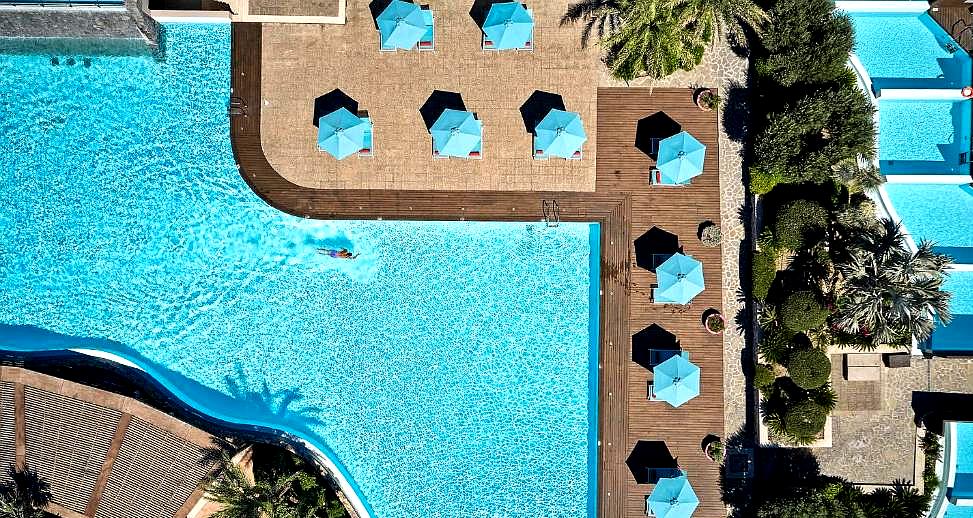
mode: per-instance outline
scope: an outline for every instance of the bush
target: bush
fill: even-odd
[[[812,233],[821,231],[828,225],[828,212],[819,204],[809,200],[796,200],[781,207],[777,212],[773,230],[775,241],[780,247],[789,250],[797,250]]]
[[[773,370],[770,366],[763,364],[757,364],[754,374],[754,386],[759,389],[764,389],[772,385],[775,379],[775,374]]]
[[[830,313],[819,301],[817,296],[812,291],[797,291],[787,297],[781,306],[780,316],[783,326],[796,333],[802,331],[817,329],[824,325]]]
[[[873,124],[873,107],[864,93],[851,85],[835,88],[818,90],[780,112],[771,114],[765,129],[756,135],[754,146],[754,165],[752,170],[765,171],[764,175],[779,175],[785,182],[798,183],[804,181],[816,183],[831,181],[833,175],[832,166],[846,159],[856,159],[860,154],[866,159],[874,158],[875,132]]]
[[[793,347],[792,339],[795,333],[776,325],[765,330],[758,343],[758,349],[760,354],[764,360],[772,363],[781,365],[785,364]]]
[[[824,428],[828,414],[827,410],[812,400],[805,400],[788,407],[783,416],[783,427],[787,436],[799,444],[807,444],[814,441]]]
[[[757,61],[756,67],[759,74],[786,87],[799,82],[829,82],[839,78],[843,72],[854,41],[852,26],[848,17],[835,11],[834,3],[829,0],[779,0],[770,12],[771,20],[761,37],[767,55]]]
[[[762,250],[754,253],[752,261],[752,296],[761,302],[766,300],[777,273],[776,258],[776,252],[772,250]]]
[[[771,170],[752,168],[750,170],[750,189],[752,193],[760,195],[768,193],[773,190],[776,186],[784,181],[783,171],[779,170]]]
[[[829,381],[831,370],[831,363],[827,354],[819,348],[791,351],[786,367],[793,382],[799,387],[806,389],[814,389],[822,386]]]

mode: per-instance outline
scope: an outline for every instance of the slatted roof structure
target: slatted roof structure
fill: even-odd
[[[20,465],[24,462],[50,482],[54,500],[51,511],[68,518],[184,518],[202,496],[204,482],[213,467],[205,451],[215,441],[211,435],[133,399],[17,367],[0,367],[0,459],[4,472],[10,464]]]

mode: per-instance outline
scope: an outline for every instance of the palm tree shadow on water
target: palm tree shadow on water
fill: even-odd
[[[264,380],[253,380],[239,363],[234,364],[233,372],[225,374],[223,378],[227,393],[210,387],[166,366],[149,359],[134,349],[120,342],[104,338],[72,336],[29,325],[0,324],[0,349],[24,353],[65,352],[82,349],[110,353],[121,357],[143,369],[154,387],[181,404],[187,412],[223,427],[279,436],[281,432],[291,432],[310,437],[316,436],[312,429],[323,422],[320,417],[323,409],[310,405],[299,405],[305,398],[297,388],[274,389]]]

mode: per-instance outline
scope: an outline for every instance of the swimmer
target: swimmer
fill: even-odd
[[[360,254],[353,254],[345,248],[338,250],[329,249],[325,248],[320,248],[319,252],[333,258],[343,259],[347,259],[352,260],[357,258]]]

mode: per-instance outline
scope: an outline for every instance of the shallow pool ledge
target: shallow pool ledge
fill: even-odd
[[[231,425],[262,428],[274,431],[288,439],[299,443],[314,455],[314,461],[327,470],[330,476],[334,478],[342,492],[359,518],[373,518],[374,514],[371,509],[359,495],[359,489],[352,481],[344,468],[310,440],[304,437],[298,432],[294,430],[283,429],[279,426],[262,422],[249,422],[233,419],[226,416],[213,414],[202,405],[194,401],[165,379],[165,377],[141,365],[137,361],[106,351],[90,349],[67,349],[70,351],[107,360],[145,372],[162,385],[185,404],[205,414],[212,419],[225,422]]]

